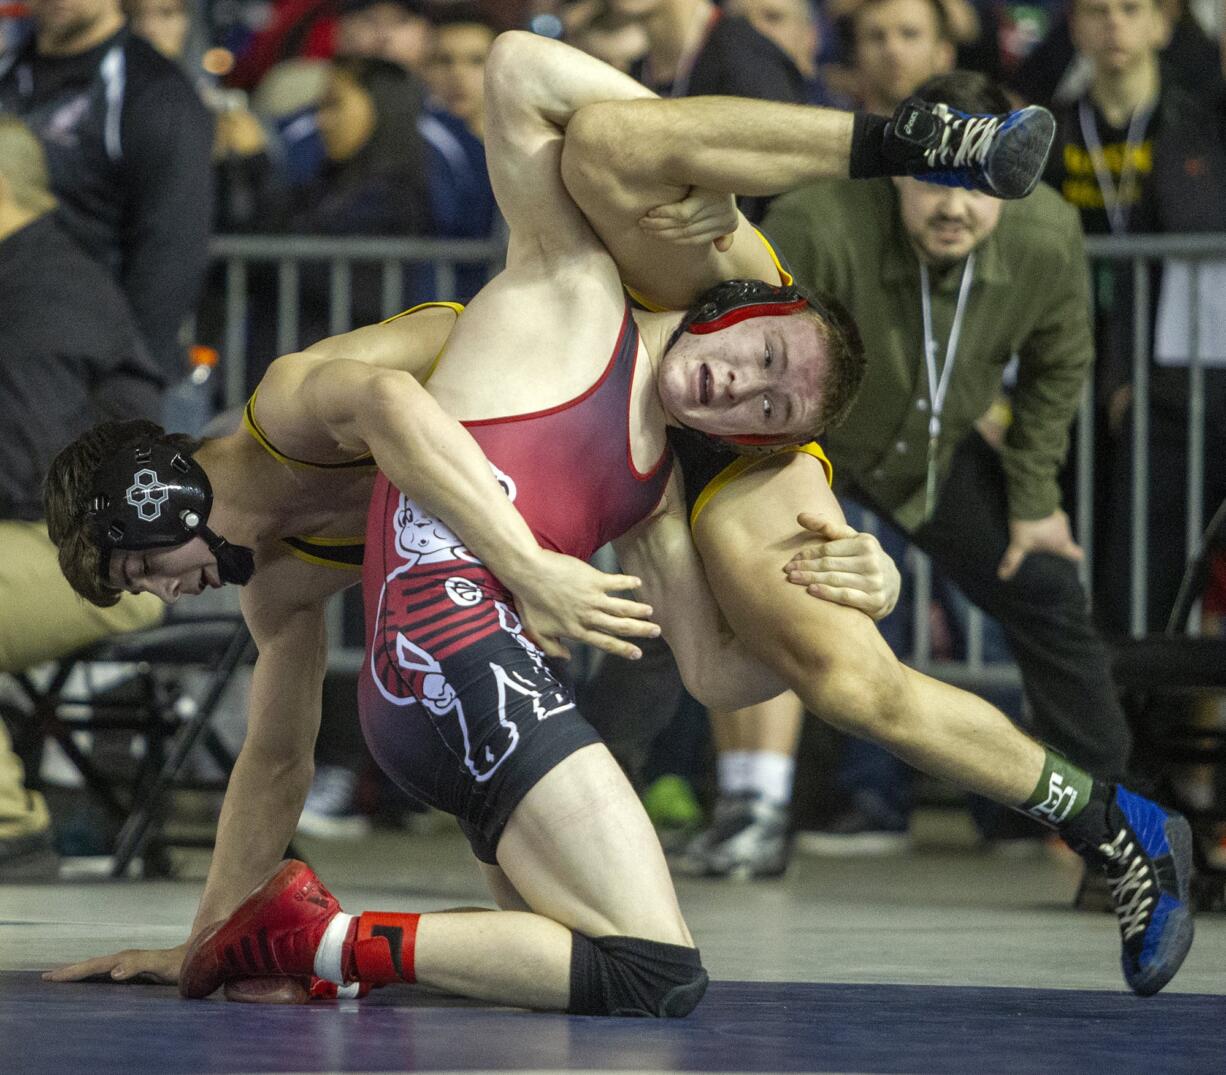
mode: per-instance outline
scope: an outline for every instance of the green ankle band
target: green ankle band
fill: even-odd
[[[1092,776],[1052,750],[1047,749],[1043,771],[1036,788],[1020,809],[1035,819],[1058,828],[1082,812],[1089,803],[1093,784]]]

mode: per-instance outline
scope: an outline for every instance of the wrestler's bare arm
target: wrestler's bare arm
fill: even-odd
[[[270,365],[257,389],[257,416],[262,428],[279,448],[291,457],[320,461],[342,460],[353,456],[353,450],[339,446],[332,431],[303,406],[299,393],[307,376],[316,376],[331,362],[355,362],[370,369],[372,377],[377,370],[400,371],[423,383],[447,342],[459,314],[447,305],[422,309],[379,324],[365,326],[318,341],[305,350],[281,356]]]
[[[673,472],[660,510],[614,543],[620,563],[643,579],[643,596],[659,610],[657,617],[689,692],[710,708],[734,709],[766,700],[786,690],[786,684],[742,645],[729,628],[711,592],[690,533],[680,476]],[[774,570],[781,575],[782,558]]]
[[[314,745],[321,717],[321,692],[326,663],[325,604],[329,596],[358,581],[353,573],[311,564],[275,550],[261,550],[261,567],[241,595],[243,613],[258,648],[249,695],[247,733],[227,785],[208,876],[190,935],[228,915],[285,854],[312,780]],[[103,975],[123,981],[141,976],[168,983],[176,981],[188,940],[170,950],[126,950],[59,968],[45,975],[50,980],[69,981]]]
[[[348,359],[374,366],[402,370],[411,374],[420,382],[424,380],[445,344],[458,316],[457,311],[450,306],[440,304],[410,311],[383,322],[365,326],[318,341],[305,349],[303,354],[324,359]]]
[[[752,278],[778,284],[780,277],[773,258],[728,197],[725,207],[712,202],[715,193],[749,195],[779,193],[820,177],[847,177],[853,116],[832,110],[734,98],[708,97],[665,101],[612,100],[583,107],[568,125],[562,169],[567,188],[614,258],[627,283],[660,305],[684,309],[705,288],[728,278]],[[720,210],[715,235],[733,232],[735,241],[725,249],[712,244],[678,245],[678,234],[651,229],[675,226],[668,214],[688,197]]]
[[[281,859],[291,839],[312,781],[314,746],[321,718],[322,686],[327,663],[326,598],[357,581],[355,573],[311,564],[283,553],[271,563],[264,563],[241,595],[242,610],[258,650],[249,693],[247,732],[226,789],[208,876],[192,929],[192,934],[229,914]]]
[[[650,97],[655,96],[628,77],[578,51],[529,33],[514,30],[498,36],[487,60],[485,71],[486,149],[493,191],[511,232],[508,267],[525,258],[569,256],[577,252],[589,252],[608,257],[566,189],[561,172],[563,134],[573,115],[584,104],[611,98]],[[564,62],[550,62],[560,53]]]

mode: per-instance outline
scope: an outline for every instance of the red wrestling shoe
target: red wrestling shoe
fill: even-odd
[[[313,974],[315,954],[326,927],[342,908],[305,863],[287,859],[225,920],[207,928],[193,941],[183,962],[179,980],[179,992],[186,998],[207,997],[229,979],[268,977],[300,977],[308,980]]]
[[[373,986],[362,981],[340,986],[332,982],[313,976],[308,982],[298,978],[237,978],[225,981],[224,990],[225,999],[230,1002],[279,1005],[296,1005],[310,1002],[344,999],[361,999],[370,993]]]

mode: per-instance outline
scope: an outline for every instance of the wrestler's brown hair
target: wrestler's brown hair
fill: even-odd
[[[863,342],[855,320],[846,306],[829,294],[811,295],[809,308],[800,313],[816,320],[826,345],[827,370],[823,387],[822,404],[812,436],[816,436],[841,424],[850,412],[864,379],[867,363]]]
[[[44,513],[50,538],[57,547],[60,568],[73,590],[90,603],[103,608],[116,605],[122,592],[107,584],[102,575],[104,559],[88,517],[96,474],[102,464],[117,453],[141,440],[153,440],[168,444],[190,456],[200,447],[201,441],[183,434],[168,434],[161,425],[142,419],[103,422],[83,434],[60,451],[50,465],[43,487]]]

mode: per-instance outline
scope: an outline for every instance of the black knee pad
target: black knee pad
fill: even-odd
[[[573,932],[569,1014],[667,1017],[680,1017],[690,1014],[704,995],[709,980],[697,949],[622,936],[591,938]]]

